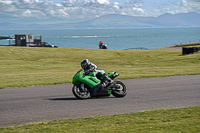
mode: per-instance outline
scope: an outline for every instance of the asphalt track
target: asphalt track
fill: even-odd
[[[192,75],[188,76],[178,76],[155,78],[138,79],[120,80],[126,84],[128,93],[125,98],[116,98],[112,96],[107,98],[102,98],[83,100],[77,100],[73,95],[71,90],[72,84],[51,85],[43,86],[13,88],[1,89],[0,92],[0,127],[7,126],[12,126],[21,125],[33,122],[47,121],[56,120],[94,116],[116,114],[126,113],[162,108],[175,108],[193,106],[200,106],[200,75]]]

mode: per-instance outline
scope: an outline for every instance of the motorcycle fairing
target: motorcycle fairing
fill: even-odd
[[[75,75],[73,78],[72,84],[73,83],[74,84],[78,84],[82,82],[86,84],[91,88],[95,87],[96,86],[101,83],[101,81],[95,77],[93,76],[91,76],[95,73],[91,73],[91,75],[83,75],[84,70],[80,71],[76,74]]]
[[[84,75],[83,72],[84,74],[84,70],[79,70],[75,75],[73,78],[73,79],[72,83],[76,85],[81,83],[82,82],[86,84],[91,88],[93,88],[101,83],[101,80],[97,79],[96,76],[93,75],[96,75],[96,72],[92,72],[88,75]],[[119,75],[119,74],[115,72],[111,72],[106,75],[111,78],[112,79],[113,79]]]
[[[119,73],[116,73],[115,71],[113,72],[108,73],[108,75],[106,75],[112,79],[117,78],[115,77],[119,76]]]

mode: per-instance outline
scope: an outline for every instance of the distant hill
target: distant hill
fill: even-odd
[[[182,13],[173,15],[171,14],[164,14],[160,16],[149,21],[148,22],[149,24],[153,24],[155,26],[160,27],[158,26],[169,27],[200,27],[200,14],[193,12],[189,13]]]
[[[0,28],[1,30],[6,29],[6,30],[11,29],[9,30],[19,29],[23,30],[24,29],[30,29],[28,30],[35,29],[105,29],[114,28],[118,29],[123,28],[163,28],[192,27],[200,27],[200,14],[195,12],[190,12],[192,13],[184,13],[176,14],[172,15],[167,13],[157,17],[138,17],[114,14],[106,15],[100,17],[89,21],[72,23],[49,24],[27,24],[7,23],[0,23]]]
[[[154,18],[150,17],[136,17],[123,15],[112,14],[108,15],[102,16],[93,20],[92,20],[85,22],[80,23],[78,24],[82,27],[99,28],[125,28],[142,27],[152,27],[152,25],[149,25],[149,24],[145,22]]]

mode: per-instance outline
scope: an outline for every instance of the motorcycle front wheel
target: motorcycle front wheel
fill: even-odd
[[[72,91],[74,95],[77,99],[88,99],[90,97],[90,93],[87,88],[81,88],[80,85],[74,85],[72,89]]]
[[[127,92],[126,90],[126,86],[120,81],[114,81],[116,84],[117,85],[120,87],[121,88],[119,88],[112,90],[112,95],[114,95],[116,97],[122,97],[126,96]]]

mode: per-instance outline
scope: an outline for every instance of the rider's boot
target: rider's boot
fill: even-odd
[[[117,86],[115,82],[104,73],[104,74],[101,75],[101,76],[104,80],[105,81],[109,82],[108,83],[105,88],[118,88],[119,87],[118,84]]]
[[[113,81],[114,82],[110,82],[108,85],[108,87],[112,89],[113,88],[119,88],[119,86]]]
[[[107,78],[108,83],[109,82],[106,87],[108,88],[112,88],[110,89],[114,88],[118,88],[119,87],[113,80],[108,77]]]

